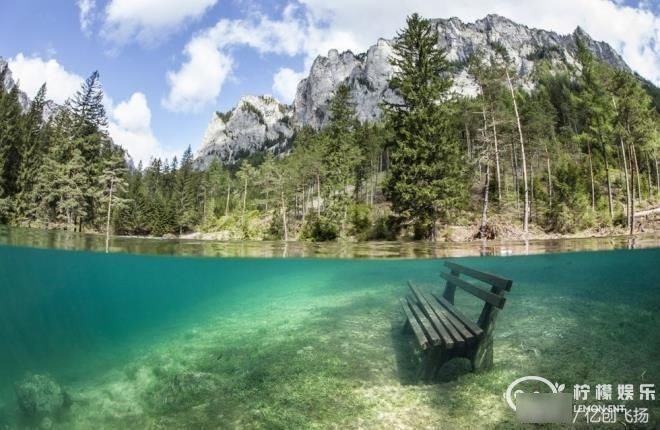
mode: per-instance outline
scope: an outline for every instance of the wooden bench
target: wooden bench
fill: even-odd
[[[443,294],[426,293],[409,281],[410,293],[401,301],[406,317],[404,332],[412,332],[415,336],[418,345],[421,350],[422,362],[418,375],[419,379],[428,380],[434,378],[441,366],[452,358],[463,357],[470,360],[473,371],[483,371],[491,368],[493,363],[493,334],[498,313],[504,306],[506,300],[505,295],[512,288],[512,281],[450,262],[445,262],[445,266],[449,269],[449,273],[440,273],[446,282]],[[484,301],[484,306],[476,323],[469,318],[454,305],[455,292],[457,287]],[[486,288],[474,285],[460,275],[480,281]]]

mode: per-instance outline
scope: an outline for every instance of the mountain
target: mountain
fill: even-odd
[[[16,84],[13,78],[12,72],[9,68],[7,61],[0,57],[0,73],[4,73],[4,82],[2,82],[3,87],[8,91],[12,90]],[[30,105],[30,101],[27,95],[23,91],[19,90],[19,102],[23,110],[23,111],[27,111]]]
[[[226,113],[213,115],[196,158],[197,166],[207,166],[214,157],[224,162],[235,162],[243,155],[266,150],[277,152],[287,147],[295,129],[303,126],[322,127],[328,121],[328,103],[338,85],[345,82],[350,88],[359,121],[376,121],[383,115],[379,105],[383,100],[395,101],[396,96],[388,87],[388,82],[394,71],[388,59],[392,53],[392,40],[380,39],[363,54],[330,50],[327,56],[317,56],[311,67],[309,75],[299,82],[293,105],[283,105],[270,96],[241,98],[237,107]],[[595,41],[579,27],[570,35],[560,35],[555,32],[531,28],[497,15],[489,15],[473,23],[465,23],[457,18],[431,20],[438,30],[438,45],[447,50],[447,59],[455,65],[453,90],[463,95],[474,96],[478,90],[467,70],[467,61],[478,50],[487,56],[502,48],[507,52],[518,75],[518,84],[527,89],[533,88],[532,75],[536,62],[542,59],[550,60],[556,67],[576,65],[576,38],[580,37],[596,58],[618,69],[630,71],[628,66],[614,49],[605,42]]]
[[[3,87],[8,91],[11,91],[17,84],[13,78],[12,72],[8,65],[7,61],[0,57],[0,73],[5,72],[4,77],[4,82],[2,82]],[[47,121],[57,110],[60,106],[48,99],[44,105],[43,116],[44,121]],[[27,94],[19,89],[18,94],[20,105],[24,113],[30,108],[31,101]]]
[[[279,147],[283,148],[293,135],[293,129],[292,111],[290,107],[282,104],[270,96],[243,96],[236,107],[230,111],[223,114],[219,112],[214,113],[204,137],[204,144],[198,153],[197,162],[198,167],[206,167],[215,157],[225,161],[233,161],[267,147],[273,151]]]

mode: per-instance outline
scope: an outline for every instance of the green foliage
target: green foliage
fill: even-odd
[[[658,89],[628,72],[617,71],[595,60],[585,44],[577,38],[579,65],[558,65],[556,49],[541,49],[529,55],[536,63],[530,90],[514,89],[524,140],[526,158],[524,167],[513,102],[507,83],[507,72],[515,79],[505,47],[492,41],[489,58],[478,52],[462,64],[475,79],[480,93],[471,98],[453,98],[450,77],[459,64],[450,65],[437,45],[436,28],[428,21],[412,14],[395,41],[392,62],[397,71],[389,82],[399,101],[383,104],[384,121],[359,123],[350,86],[338,84],[329,103],[329,115],[320,131],[305,127],[296,130],[290,143],[282,134],[263,149],[234,154],[234,165],[213,161],[206,170],[197,169],[190,146],[178,159],[153,159],[147,164],[128,169],[123,151],[109,138],[99,74],[94,72],[75,95],[47,121],[43,121],[47,95],[44,85],[26,112],[20,105],[18,87],[3,89],[4,72],[0,73],[0,222],[55,228],[105,230],[109,208],[111,228],[115,233],[158,236],[203,231],[228,239],[304,239],[324,241],[350,236],[360,240],[392,240],[411,233],[417,238],[435,238],[437,225],[458,221],[464,225],[495,212],[505,221],[518,219],[523,195],[522,172],[526,167],[531,196],[532,222],[546,231],[565,233],[611,224],[628,224],[631,206],[655,205],[660,197]],[[244,101],[240,108],[264,122],[263,114],[253,105]],[[226,122],[235,111],[215,114]]]
[[[429,21],[414,14],[407,19],[407,28],[398,34],[394,48],[395,55],[391,61],[397,70],[391,81],[391,87],[402,97],[403,103],[386,105],[389,125],[393,133],[391,158],[392,162],[386,191],[395,212],[400,213],[421,230],[424,237],[436,239],[436,221],[447,221],[451,212],[464,204],[466,197],[465,165],[461,155],[457,134],[451,127],[451,117],[455,113],[453,103],[446,98],[452,81],[443,76],[448,66],[444,52],[437,47],[437,32]]]
[[[402,220],[398,217],[389,215],[387,216],[381,216],[376,219],[370,229],[367,233],[366,238],[368,240],[384,240],[389,241],[397,239],[400,233]]]
[[[230,111],[224,112],[216,111],[216,116],[224,122],[227,123],[230,119],[233,113],[233,110],[228,110]]]
[[[588,187],[586,180],[585,173],[579,166],[569,161],[565,161],[558,165],[555,171],[555,190],[558,203],[552,206],[549,211],[547,223],[550,230],[560,233],[573,233],[578,230],[587,228],[593,226],[594,220],[589,210],[589,196],[587,191]]]
[[[313,215],[308,218],[303,226],[301,236],[302,239],[307,239],[319,242],[332,241],[336,239],[339,235],[339,230],[336,223],[325,217],[320,217]]]
[[[372,224],[369,206],[363,203],[357,203],[351,205],[349,209],[349,218],[351,225],[350,233],[354,236],[363,238],[366,232],[368,231]]]

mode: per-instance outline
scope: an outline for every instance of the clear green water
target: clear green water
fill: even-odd
[[[461,263],[513,279],[514,286],[496,327],[495,370],[481,375],[459,372],[439,385],[414,384],[415,362],[408,336],[401,334],[402,313],[396,300],[406,292],[405,281],[412,278],[427,288],[439,289],[442,259],[393,259],[383,260],[212,258],[132,255],[0,246],[0,429],[33,425],[19,420],[13,388],[27,373],[48,374],[65,388],[72,398],[71,408],[50,423],[56,429],[99,428],[265,428],[516,428],[514,416],[501,399],[509,383],[520,376],[540,375],[571,387],[577,383],[656,383],[660,388],[660,249],[565,253],[515,257],[467,257]],[[457,298],[459,307],[476,316],[481,304],[466,295]],[[660,425],[658,401],[651,403],[651,429]]]

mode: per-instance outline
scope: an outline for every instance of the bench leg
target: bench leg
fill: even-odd
[[[492,338],[489,341],[481,343],[477,348],[474,355],[471,360],[472,368],[473,372],[479,372],[486,371],[491,369],[493,365],[493,347]]]
[[[470,359],[472,366],[472,370],[475,372],[480,372],[490,370],[493,365],[493,333],[491,329],[489,332],[484,333],[483,337],[475,347],[474,351],[471,356]]]

